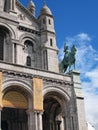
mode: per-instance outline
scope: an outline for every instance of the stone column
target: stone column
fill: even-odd
[[[22,46],[17,44],[16,49],[16,54],[17,64],[23,65],[23,47]]]
[[[12,0],[10,0],[10,10],[12,10]]]
[[[29,121],[32,123],[30,124],[29,122],[29,130],[43,130],[42,127],[42,112],[39,112],[35,111],[34,113],[33,111],[32,120],[29,115],[30,120],[29,118]]]
[[[2,108],[0,108],[0,130],[1,130],[1,114]]]
[[[40,112],[38,115],[39,128],[38,130],[42,130],[43,129],[42,124],[42,114],[44,113]]]
[[[0,11],[4,11],[5,0],[0,0]]]
[[[33,126],[34,128],[33,123],[33,110],[27,110],[26,112],[28,116],[28,130],[33,130]]]
[[[64,127],[65,129],[64,119],[62,116],[61,123],[60,130],[65,130]]]
[[[10,11],[14,11],[15,9],[15,0],[10,0]]]
[[[11,0],[11,8],[10,9],[14,11],[15,9],[15,0]]]
[[[35,130],[38,130],[38,116],[37,112],[34,113],[35,121]]]

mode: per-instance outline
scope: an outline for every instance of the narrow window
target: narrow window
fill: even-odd
[[[53,46],[53,41],[54,40],[50,39],[50,46]]]
[[[29,56],[27,56],[27,66],[31,66],[31,57]]]
[[[44,18],[43,20],[43,24],[46,24],[46,20]]]
[[[51,26],[51,20],[49,18],[49,21],[48,21]]]
[[[16,42],[14,45],[14,63],[16,63],[16,57],[17,53],[16,48]]]
[[[44,60],[43,58],[44,62],[43,60],[44,64],[44,69],[47,70],[48,70],[48,61],[47,57],[47,53],[46,49],[43,53],[44,58],[43,56]]]
[[[0,32],[0,60],[3,60],[3,55],[4,43],[4,34],[3,36],[2,32]]]

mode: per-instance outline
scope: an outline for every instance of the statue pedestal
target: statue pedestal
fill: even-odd
[[[84,129],[82,130],[87,130],[87,125],[86,124],[85,117],[84,102],[84,97],[82,91],[82,87],[80,79],[80,73],[78,71],[74,70],[72,71],[70,71],[69,74],[70,75],[72,76],[72,93],[75,100],[76,98],[75,103],[76,101],[75,107],[77,108],[77,112],[79,113],[77,113],[79,125],[78,128],[79,126],[79,130],[82,128]],[[77,130],[78,129],[76,125],[75,128],[76,126],[75,130]]]

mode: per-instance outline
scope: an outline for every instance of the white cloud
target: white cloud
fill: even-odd
[[[76,36],[77,37],[82,41],[87,40],[87,41],[91,41],[91,38],[87,35],[89,34],[83,33],[81,33]]]
[[[91,86],[93,86],[93,89],[98,89],[98,67],[90,71],[85,73],[85,76],[90,79]]]
[[[72,37],[66,37],[65,41],[69,47],[70,48],[73,44],[77,47],[76,60],[76,67],[81,73],[81,77],[83,90],[85,97],[85,102],[87,118],[88,121],[95,126],[96,129],[98,129],[98,53],[93,47],[91,43],[93,40],[89,35],[85,33],[82,33]],[[61,47],[61,50],[60,57],[58,58],[62,59],[64,54],[63,53],[63,47]]]
[[[89,123],[87,123],[88,125],[88,130],[95,130],[93,126]]]
[[[91,92],[84,92],[85,96],[85,104],[86,112],[87,116],[86,114],[87,121],[91,123],[96,129],[97,130],[98,128],[98,95],[90,93]]]
[[[79,33],[81,34],[78,34],[72,37],[66,37],[65,42],[70,46],[72,46],[74,44],[77,46],[89,45],[89,42],[93,41],[92,40],[90,36],[88,34],[84,33]]]
[[[98,67],[97,67],[93,69],[92,70],[85,73],[85,78],[89,79],[89,81],[84,81],[82,85],[83,87],[85,98],[85,103],[87,116],[87,120],[92,123],[95,127],[97,130],[98,128]]]

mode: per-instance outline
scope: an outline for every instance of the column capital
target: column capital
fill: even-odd
[[[26,113],[29,115],[29,114],[34,112],[33,109],[29,109],[25,111],[27,112]]]
[[[34,111],[34,113],[43,114],[43,111]]]

